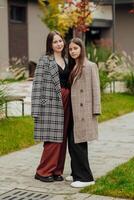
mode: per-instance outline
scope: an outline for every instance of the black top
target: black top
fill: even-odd
[[[68,65],[66,63],[65,61],[65,67],[63,70],[57,63],[59,71],[59,76],[61,88],[69,88],[68,78],[69,78],[70,71]]]

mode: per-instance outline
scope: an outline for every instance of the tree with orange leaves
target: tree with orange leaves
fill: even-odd
[[[60,31],[63,35],[68,32],[69,28],[72,28],[77,31],[81,32],[85,32],[88,30],[89,26],[92,22],[92,14],[91,14],[95,8],[95,5],[88,0],[64,0],[66,1],[60,0],[50,0],[48,1],[42,0],[38,0],[41,8],[44,14],[42,18],[42,19],[47,25],[50,29],[51,30],[56,29]]]

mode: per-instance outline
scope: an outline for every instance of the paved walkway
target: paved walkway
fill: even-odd
[[[52,197],[48,199],[55,200],[114,200],[119,198],[115,198],[86,194],[80,194],[79,189],[71,188],[69,183],[64,181],[59,183],[45,183],[38,181],[33,178],[34,176],[36,167],[38,164],[42,150],[42,143],[39,144],[26,149],[9,154],[5,156],[0,157],[0,194],[1,194],[15,188],[19,188],[29,190],[43,192],[52,196]],[[121,117],[99,124],[99,140],[89,143],[89,155],[90,163],[95,179],[105,174],[112,169],[122,163],[126,161],[130,158],[134,156],[134,150],[133,146],[134,142],[134,113],[130,113]],[[67,153],[64,175],[65,176],[70,174],[70,159]],[[23,89],[30,91],[28,88],[28,84],[32,85],[30,83],[26,83],[27,87],[24,87],[23,82]],[[15,90],[17,93],[18,96],[18,92]],[[28,91],[28,95],[30,94]]]

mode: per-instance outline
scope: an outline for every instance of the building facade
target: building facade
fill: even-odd
[[[28,61],[32,61],[36,62],[40,56],[45,50],[45,45],[46,37],[49,31],[47,27],[43,24],[40,18],[41,14],[41,11],[38,6],[37,0],[0,0],[0,25],[1,29],[0,34],[0,79],[5,72],[10,60],[15,57],[20,58],[25,57]],[[88,42],[92,41],[101,44],[109,45],[113,46],[113,43],[115,43],[116,48],[120,50],[124,50],[130,54],[134,51],[134,38],[133,40],[134,32],[134,14],[130,12],[134,7],[134,0],[115,0],[115,25],[113,30],[113,22],[114,0],[100,0],[101,3],[93,14],[94,19],[89,31],[86,34],[86,41]]]
[[[0,77],[1,77],[5,76],[5,72],[7,67],[9,66],[9,62],[14,58],[24,58],[28,60],[28,61],[33,60],[31,61],[37,62],[40,56],[45,50],[45,45],[46,37],[49,31],[47,27],[43,24],[40,18],[41,14],[41,12],[39,8],[36,0],[2,0],[0,2],[0,25],[1,29],[0,34]]]
[[[131,54],[134,50],[134,41],[133,37],[134,33],[134,0],[102,0],[99,9],[98,8],[99,12],[97,10],[94,14],[94,21],[92,25],[91,26],[90,30],[87,34],[87,42],[91,37],[92,42],[94,40],[99,43],[103,43],[107,45],[111,45],[111,46],[115,45],[115,49],[117,49],[120,51],[124,50],[125,51],[129,54]]]

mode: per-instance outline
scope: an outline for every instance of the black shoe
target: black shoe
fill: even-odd
[[[55,175],[53,177],[55,182],[56,181],[63,181],[64,180],[62,176],[60,175]]]
[[[41,176],[36,173],[35,175],[35,179],[39,180],[43,182],[53,182],[54,180],[53,176],[49,176],[45,177],[46,176]]]

